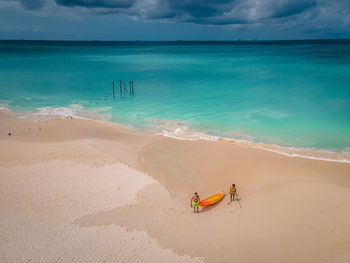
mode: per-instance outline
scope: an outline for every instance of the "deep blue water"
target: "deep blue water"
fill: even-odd
[[[94,118],[109,116],[112,121],[132,126],[139,129],[163,131],[181,136],[191,136],[191,130],[217,136],[248,139],[257,142],[272,143],[284,146],[305,147],[330,150],[350,150],[350,41],[337,41],[245,42],[42,42],[0,41],[0,104],[18,111],[34,111],[38,108],[51,107],[65,107],[76,114]],[[119,80],[123,80],[128,87],[130,79],[134,81],[135,95],[119,93]],[[112,81],[115,81],[116,93],[112,93]],[[40,111],[49,112],[48,108]]]

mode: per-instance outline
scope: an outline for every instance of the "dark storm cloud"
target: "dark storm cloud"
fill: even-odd
[[[135,1],[133,0],[56,0],[56,4],[66,6],[72,7],[77,6],[89,8],[129,8],[134,5]]]
[[[233,6],[235,1],[229,0],[168,0],[169,5],[170,9],[180,13],[186,13],[193,17],[211,17],[219,15],[226,11],[229,11]]]
[[[162,6],[162,7],[155,12],[145,4],[142,6],[144,18],[149,19],[167,18],[171,17],[171,20],[175,22],[188,22],[200,24],[225,25],[232,24],[246,24],[257,23],[269,19],[278,19],[300,14],[316,6],[318,0],[267,0],[263,1],[259,0],[158,0],[158,5],[153,7],[153,9]]]
[[[311,8],[317,4],[317,0],[290,0],[286,1],[277,1],[279,2],[277,6],[271,7],[273,11],[271,17],[276,18],[280,18],[289,16],[301,13],[305,11],[306,10]]]
[[[345,3],[349,0],[335,0],[331,1],[327,0],[17,0],[23,8],[33,10],[38,10],[47,3],[53,4],[57,7],[63,7],[79,13],[80,9],[91,14],[101,15],[118,13],[127,15],[142,21],[159,21],[180,23],[183,22],[208,25],[265,25],[269,26],[278,24],[291,27],[304,24],[308,27],[321,27],[317,23],[326,24],[328,20],[335,25],[341,23],[348,22],[349,13],[349,6]],[[305,30],[313,30],[312,28],[308,28]]]

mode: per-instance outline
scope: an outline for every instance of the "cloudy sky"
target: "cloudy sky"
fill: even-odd
[[[239,39],[246,40],[304,39],[325,38],[350,38],[350,0],[0,0],[0,39],[46,39],[69,40],[235,40]]]

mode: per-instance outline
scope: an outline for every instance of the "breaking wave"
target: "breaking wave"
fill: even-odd
[[[215,136],[194,130],[187,126],[185,122],[168,120],[156,120],[152,122],[156,130],[156,134],[166,137],[182,140],[194,141],[196,140],[219,141],[224,141],[255,148],[277,153],[290,157],[295,158],[295,157],[326,161],[333,162],[350,163],[350,152],[335,150],[327,150],[307,148],[289,147],[281,146],[274,144],[269,144],[254,142],[253,137],[242,134],[238,134],[233,138],[229,138],[221,136]]]
[[[84,108],[81,104],[74,104],[67,107],[47,107],[37,108],[36,111],[24,113],[17,118],[40,120],[54,118],[60,118],[73,117],[77,118],[90,119],[102,121],[108,121],[111,119],[111,115],[105,113],[111,108],[107,107],[99,108],[92,110]]]

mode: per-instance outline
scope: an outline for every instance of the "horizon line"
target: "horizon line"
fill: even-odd
[[[232,40],[181,40],[183,39],[175,40],[97,40],[99,39],[93,40],[77,40],[69,39],[65,40],[59,39],[0,39],[0,42],[4,42],[8,41],[15,42],[13,41],[34,42],[293,42],[316,41],[350,41],[350,38],[334,38],[300,39],[288,39],[282,40],[284,39],[268,40],[260,40],[256,39],[252,40],[243,40],[239,38],[240,39]]]

